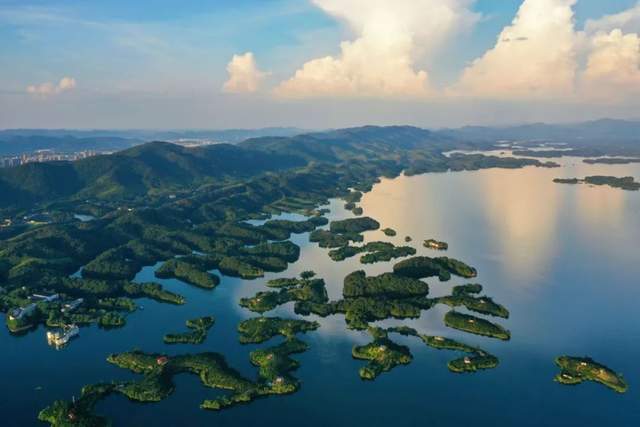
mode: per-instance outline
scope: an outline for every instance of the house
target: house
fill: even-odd
[[[36,304],[33,303],[27,306],[14,309],[9,312],[9,320],[20,320],[33,314],[37,308]]]
[[[84,301],[83,298],[79,298],[75,300],[64,305],[64,308],[61,309],[62,312],[69,312],[73,311],[83,304]]]
[[[59,294],[46,294],[42,293],[44,294],[34,294],[33,293],[32,298],[39,301],[49,302],[52,302],[60,298]]]

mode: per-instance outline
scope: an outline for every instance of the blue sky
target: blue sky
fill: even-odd
[[[614,100],[606,95],[639,82],[635,76],[602,76],[602,63],[635,43],[640,18],[632,17],[619,38],[612,35],[619,22],[602,24],[603,31],[582,36],[587,22],[634,9],[638,0],[580,0],[569,8],[573,0],[527,0],[549,3],[550,10],[574,13],[564,22],[539,23],[561,33],[571,21],[576,42],[556,55],[575,56],[572,63],[580,69],[571,75],[573,80],[586,80],[580,76],[597,76],[598,87],[589,87],[588,93],[603,93],[601,100],[587,99],[573,88],[571,99],[558,108],[558,100],[549,94],[556,93],[561,84],[523,74],[507,89],[498,85],[488,91],[507,67],[502,58],[519,56],[523,48],[511,51],[508,45],[496,46],[499,36],[522,9],[522,21],[535,20],[520,0],[444,0],[456,17],[448,27],[434,21],[427,30],[410,22],[412,9],[428,17],[434,0],[399,0],[409,13],[394,15],[397,1],[376,0],[381,13],[367,20],[359,16],[360,0],[217,0],[213,1],[129,0],[90,1],[72,0],[0,0],[0,127],[224,128],[287,125],[319,128],[360,124],[408,122],[426,126],[453,126],[458,124],[589,119],[602,116],[640,117],[635,100]],[[534,53],[530,64],[514,63],[512,69],[550,63],[549,54]],[[492,48],[499,51],[493,57],[483,58]],[[494,80],[486,81],[486,73],[496,74]],[[478,59],[484,59],[475,68],[470,65]],[[588,62],[598,66],[582,70]],[[330,55],[331,63],[319,61]],[[573,113],[565,114],[569,104]]]

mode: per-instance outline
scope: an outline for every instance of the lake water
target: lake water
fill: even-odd
[[[300,338],[312,346],[306,353],[294,356],[302,365],[295,374],[303,383],[295,395],[270,397],[217,413],[199,410],[199,402],[220,392],[203,387],[195,376],[177,376],[175,394],[159,404],[136,404],[116,395],[99,404],[98,413],[109,416],[116,426],[165,425],[210,426],[340,426],[344,425],[395,426],[601,426],[640,426],[640,318],[637,307],[640,300],[640,193],[602,187],[555,185],[552,178],[600,174],[640,178],[640,165],[585,165],[579,159],[562,158],[563,169],[489,170],[404,177],[383,181],[362,199],[364,213],[397,230],[398,236],[390,239],[378,231],[365,234],[367,240],[389,240],[404,245],[404,235],[412,236],[419,254],[435,254],[421,247],[422,240],[433,237],[450,243],[449,254],[477,268],[486,293],[510,309],[511,318],[499,321],[512,332],[511,342],[501,342],[447,329],[442,322],[446,309],[440,306],[425,312],[419,320],[389,321],[384,325],[410,325],[423,333],[448,336],[484,348],[501,359],[499,368],[475,374],[452,375],[445,364],[459,354],[430,348],[414,338],[391,338],[410,347],[415,359],[411,365],[399,367],[371,382],[361,382],[357,371],[364,363],[351,359],[351,346],[369,341],[368,334],[346,330],[343,316],[320,319],[321,329]],[[225,355],[230,364],[252,379],[257,371],[248,362],[248,352],[271,344],[242,346],[238,343],[236,325],[253,314],[237,306],[238,299],[264,289],[266,280],[276,277],[290,277],[311,268],[326,280],[331,299],[340,298],[344,275],[363,267],[356,258],[336,264],[304,234],[292,239],[302,247],[301,259],[286,272],[254,281],[226,278],[214,292],[203,291],[173,280],[159,280],[170,289],[186,296],[188,304],[178,307],[142,300],[143,309],[129,316],[125,329],[109,331],[86,327],[69,347],[59,352],[47,346],[43,328],[18,339],[0,331],[0,409],[4,426],[37,426],[36,413],[54,400],[77,397],[83,385],[106,380],[131,378],[135,375],[105,362],[107,354],[135,349],[173,354],[214,350]],[[624,375],[631,388],[622,396],[594,382],[572,387],[554,384],[554,357],[561,355],[590,356]],[[164,333],[184,330],[184,320],[203,315],[214,315],[217,321],[204,345],[167,346],[162,343]],[[462,280],[443,283],[430,279],[432,295],[445,295]],[[394,262],[366,266],[369,275],[390,271]],[[331,219],[349,216],[342,208],[343,202],[333,201]],[[138,274],[139,281],[154,281],[152,266]],[[292,316],[292,303],[268,314]]]

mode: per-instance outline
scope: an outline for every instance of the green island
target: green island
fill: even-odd
[[[186,323],[186,327],[190,329],[190,332],[186,332],[174,334],[168,334],[164,336],[163,341],[167,344],[202,344],[206,339],[208,331],[213,327],[215,320],[212,316],[198,318],[187,320]]]
[[[629,191],[640,191],[640,182],[636,182],[634,177],[629,176],[627,177],[599,176],[588,176],[583,179],[573,178],[563,179],[565,178],[557,178],[553,180],[554,183],[565,184],[570,184],[574,185],[579,184],[585,184],[597,186],[607,186]]]
[[[385,297],[390,299],[416,297],[426,296],[429,292],[429,286],[425,283],[419,280],[395,275],[394,273],[385,273],[381,275],[367,277],[365,271],[360,270],[352,273],[344,278],[343,294],[345,298],[374,297]]]
[[[423,246],[426,248],[437,250],[441,250],[443,251],[448,250],[449,246],[447,242],[440,241],[433,239],[428,239],[423,242]]]
[[[353,359],[364,360],[368,361],[367,365],[363,367],[359,370],[360,377],[364,380],[373,380],[383,372],[387,372],[400,365],[406,365],[412,362],[413,357],[410,352],[408,347],[396,344],[388,338],[386,331],[379,328],[371,328],[370,331],[374,338],[372,342],[363,346],[354,346],[352,350]]]
[[[278,306],[291,302],[309,302],[317,304],[323,304],[328,302],[328,298],[324,280],[322,279],[280,279],[267,286],[280,288],[280,291],[258,292],[254,297],[248,298],[241,298],[239,305],[246,308],[254,312],[263,313],[272,310]]]
[[[393,269],[396,274],[409,277],[420,279],[420,278],[437,277],[442,281],[446,281],[451,280],[451,274],[465,278],[473,278],[477,276],[477,272],[475,268],[469,266],[461,261],[447,257],[442,257],[432,258],[423,256],[419,256],[404,260],[394,265]]]
[[[287,338],[292,338],[299,333],[304,333],[318,329],[320,325],[316,322],[310,322],[305,320],[289,319],[283,319],[275,317],[268,318],[266,317],[259,317],[246,320],[242,322],[238,325],[239,338],[240,342],[244,344],[265,342],[276,336],[281,335]]]
[[[397,235],[397,233],[394,229],[390,228],[385,228],[381,230],[386,236],[393,237]]]
[[[112,394],[122,394],[132,401],[143,403],[159,402],[170,396],[175,388],[173,379],[176,375],[185,374],[197,375],[205,387],[226,390],[232,393],[218,398],[202,401],[200,408],[210,410],[219,410],[246,403],[261,397],[293,393],[299,388],[299,381],[290,374],[300,365],[290,355],[306,351],[308,346],[294,337],[277,346],[251,352],[250,357],[251,363],[258,367],[258,379],[254,382],[243,377],[237,371],[229,366],[222,355],[215,353],[204,353],[169,357],[161,354],[149,354],[137,351],[110,355],[107,360],[116,366],[144,376],[139,381],[123,381],[85,386],[79,399],[72,402],[57,401],[40,412],[38,419],[54,426],[80,425],[85,426],[110,426],[108,419],[93,414],[94,407],[100,401]]]
[[[155,272],[156,277],[165,279],[170,278],[174,278],[195,286],[206,289],[214,289],[220,282],[220,278],[217,276],[209,273],[198,268],[192,263],[178,259],[172,259],[161,265]]]
[[[477,317],[453,311],[449,311],[445,316],[444,320],[446,326],[466,332],[478,335],[500,339],[505,341],[510,339],[510,332],[499,325]]]
[[[492,355],[481,352],[470,356],[466,356],[449,362],[448,365],[449,370],[456,373],[476,372],[479,370],[495,369],[499,364],[499,359]]]
[[[597,164],[618,165],[627,164],[640,163],[640,158],[624,158],[608,157],[604,157],[606,158],[584,159],[583,162],[587,164]]]
[[[576,385],[586,381],[591,381],[599,383],[619,393],[626,393],[628,386],[623,377],[604,365],[598,363],[588,357],[580,357],[560,356],[554,361],[562,371],[555,377],[555,381],[567,385]]]
[[[445,304],[453,308],[463,306],[468,310],[487,315],[504,318],[509,318],[509,311],[503,306],[493,301],[492,297],[475,297],[471,295],[482,292],[482,286],[478,284],[457,285],[453,289],[452,295],[436,298],[437,303]]]
[[[368,231],[376,230],[380,228],[380,223],[377,221],[369,217],[362,217],[358,218],[352,218],[336,221],[332,221],[330,224],[330,232],[338,234],[349,234],[353,233],[358,234]]]
[[[377,242],[370,242],[361,246],[352,246],[348,245],[329,251],[329,255],[333,260],[338,262],[357,255],[361,253],[366,253],[360,258],[360,262],[364,264],[370,264],[378,262],[390,261],[392,259],[415,255],[416,251],[414,248],[407,246],[398,247],[391,243],[387,242]]]

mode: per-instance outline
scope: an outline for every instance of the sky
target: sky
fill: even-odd
[[[534,122],[573,122],[606,117],[640,119],[640,0],[175,0],[0,0],[0,128],[175,129],[251,128],[281,126],[320,129],[373,124],[407,124],[435,128],[474,124],[501,125]]]

